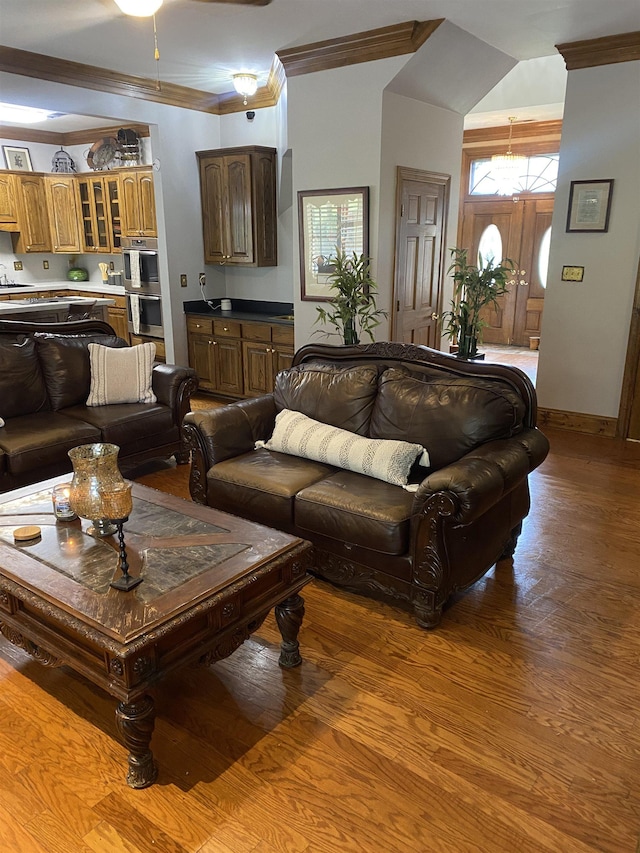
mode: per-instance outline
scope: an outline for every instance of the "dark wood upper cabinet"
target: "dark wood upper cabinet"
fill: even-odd
[[[249,146],[196,152],[199,165],[205,263],[262,267],[277,265],[277,227],[276,194],[277,154],[276,149],[257,146]]]

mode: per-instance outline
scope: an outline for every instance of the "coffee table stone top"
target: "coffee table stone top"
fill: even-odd
[[[133,483],[133,511],[124,528],[130,574],[144,577],[144,582],[127,593],[110,588],[110,582],[119,575],[117,537],[99,539],[86,533],[92,522],[80,519],[70,522],[56,521],[52,511],[51,492],[54,484],[65,479],[56,478],[36,487],[29,487],[0,497],[0,567],[3,577],[37,593],[39,597],[63,609],[67,606],[74,616],[121,642],[132,640],[201,600],[208,599],[218,590],[249,575],[258,580],[262,561],[271,563],[280,551],[289,555],[295,545],[308,550],[308,543],[295,537]],[[13,532],[18,526],[40,525],[42,533],[39,539],[22,543],[14,541]]]

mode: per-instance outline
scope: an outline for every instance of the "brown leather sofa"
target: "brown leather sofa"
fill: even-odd
[[[6,423],[0,427],[0,493],[72,470],[68,449],[85,443],[110,442],[120,446],[119,463],[123,473],[146,459],[175,456],[179,462],[186,463],[190,455],[183,442],[182,422],[189,407],[189,399],[197,387],[197,376],[193,369],[156,363],[153,368],[152,387],[157,399],[157,403],[134,403],[88,407],[84,404],[89,394],[91,377],[88,344],[92,342],[115,347],[128,346],[106,322],[94,320],[49,324],[4,320],[0,322],[0,416]]]
[[[296,353],[292,368],[279,374],[273,394],[187,415],[184,428],[192,453],[190,489],[193,500],[292,533],[315,543],[314,574],[343,587],[412,608],[421,627],[436,627],[449,595],[477,581],[496,561],[512,557],[523,521],[530,508],[528,476],[547,456],[548,440],[536,427],[536,395],[527,375],[512,367],[464,361],[424,347],[390,343],[353,346],[307,345]],[[254,445],[272,434],[277,413],[285,409],[301,412],[313,419],[367,437],[416,442],[429,450],[431,468],[414,470],[414,491],[369,476]]]

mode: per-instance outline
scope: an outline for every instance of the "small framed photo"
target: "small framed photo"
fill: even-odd
[[[3,146],[3,151],[7,169],[22,171],[33,171],[29,150],[28,148]]]
[[[607,232],[608,229],[614,179],[585,181],[571,181],[566,232]]]
[[[332,260],[340,250],[350,255],[354,252],[358,255],[368,254],[369,236],[369,187],[354,188],[323,189],[298,192],[298,213],[301,287],[301,299],[312,301],[331,301],[331,278],[334,268]]]

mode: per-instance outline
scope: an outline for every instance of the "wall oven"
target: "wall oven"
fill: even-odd
[[[158,238],[141,238],[123,237],[121,241],[124,271],[123,282],[126,289],[160,293],[158,254]]]
[[[138,335],[143,335],[151,337],[164,338],[162,310],[162,301],[160,295],[148,294],[141,294],[134,292],[127,292],[126,296],[127,304],[127,315],[129,332]]]

